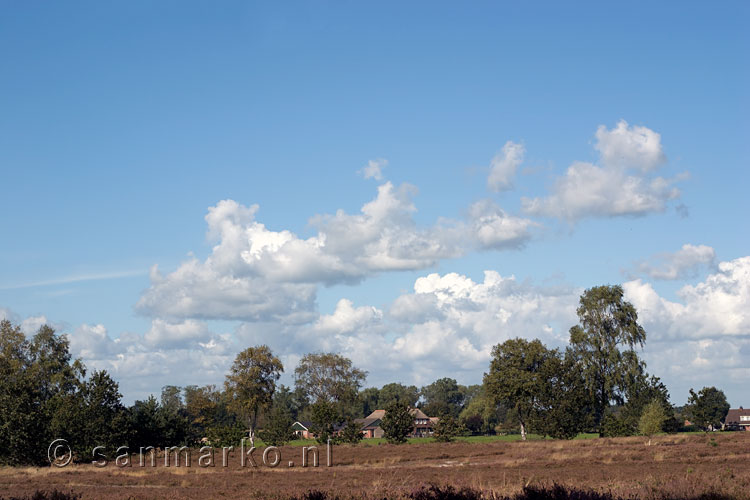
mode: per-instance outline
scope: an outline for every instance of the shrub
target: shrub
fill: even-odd
[[[49,492],[38,490],[31,496],[15,497],[9,497],[7,498],[0,496],[0,500],[77,500],[81,498],[80,495],[72,492],[66,493],[56,490]]]
[[[602,421],[601,429],[600,433],[602,437],[615,437],[630,436],[634,434],[634,430],[621,418],[612,414],[606,414]]]
[[[460,432],[459,426],[456,421],[452,416],[448,415],[447,416],[441,417],[435,425],[434,430],[434,440],[441,442],[451,442]]]
[[[215,447],[232,446],[238,445],[247,434],[243,426],[236,424],[234,425],[225,425],[209,427],[206,432],[207,437],[211,445]]]
[[[361,430],[361,426],[353,421],[354,420],[349,420],[346,424],[341,431],[339,436],[341,441],[346,443],[353,444],[357,444],[363,439],[363,435]]]

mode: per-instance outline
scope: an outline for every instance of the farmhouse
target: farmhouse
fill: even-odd
[[[413,408],[409,410],[414,419],[414,427],[409,437],[424,437],[433,435],[433,428],[438,419],[437,417],[429,417],[418,408]],[[383,437],[383,431],[380,426],[382,419],[385,415],[385,410],[376,410],[363,419],[358,419],[354,421],[361,425],[362,432],[365,438],[376,438]]]
[[[383,430],[380,426],[382,417],[385,413],[384,410],[377,410],[364,419],[356,419],[355,422],[361,425],[361,430],[364,438],[381,438],[384,434]]]
[[[415,425],[412,433],[412,437],[424,437],[432,435],[434,421],[418,408],[410,409],[410,412],[415,419]],[[434,417],[436,422],[437,418],[438,417]]]
[[[744,409],[742,406],[737,409],[730,409],[724,421],[723,429],[730,430],[735,430],[750,431],[750,409]]]

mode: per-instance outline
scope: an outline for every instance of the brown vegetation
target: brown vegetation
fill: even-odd
[[[322,492],[329,498],[407,498],[426,484],[471,488],[486,497],[520,494],[525,486],[550,487],[556,484],[581,491],[603,493],[605,498],[727,498],[750,499],[750,433],[724,433],[662,436],[654,438],[652,446],[646,447],[644,438],[629,438],[553,441],[470,443],[465,442],[367,446],[338,446],[334,448],[333,467],[325,467],[325,453],[321,453],[321,468],[301,468],[301,447],[282,447],[282,463],[277,467],[241,468],[236,454],[229,467],[201,468],[197,466],[197,452],[193,456],[193,467],[165,468],[159,459],[156,468],[140,467],[118,468],[113,463],[104,468],[81,464],[64,468],[0,468],[0,491],[7,497],[30,497],[37,491],[61,491],[79,493],[82,499],[123,498],[153,499],[186,498],[302,498],[311,490]],[[287,467],[290,460],[296,462],[294,467]]]

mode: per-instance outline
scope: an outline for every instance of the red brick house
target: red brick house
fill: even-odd
[[[361,425],[361,430],[363,437],[367,439],[372,438],[381,438],[384,434],[383,430],[380,425],[381,423],[381,418],[377,417],[370,418],[369,415],[367,418],[354,420],[355,422]]]
[[[723,429],[730,430],[750,431],[750,409],[745,409],[742,406],[738,409],[730,409],[724,420]]]

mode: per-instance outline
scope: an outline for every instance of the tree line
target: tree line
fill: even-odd
[[[363,389],[367,373],[354,366],[348,358],[335,353],[309,353],[302,357],[294,371],[294,387],[277,383],[285,367],[267,345],[249,347],[237,355],[222,386],[164,386],[159,398],[152,396],[125,407],[117,384],[105,370],[88,374],[83,363],[70,355],[68,339],[45,324],[28,340],[19,327],[4,319],[0,324],[0,443],[0,464],[46,464],[48,443],[57,438],[66,439],[78,460],[89,460],[94,446],[105,446],[111,453],[124,444],[132,451],[147,446],[157,447],[210,444],[215,446],[234,445],[247,436],[253,445],[259,436],[265,443],[279,445],[293,439],[293,421],[309,421],[320,442],[330,439],[354,443],[362,438],[360,425],[354,421],[378,409],[388,410],[381,424],[390,442],[403,442],[415,423],[408,409],[419,408],[428,415],[440,418],[435,427],[435,438],[446,441],[459,434],[485,434],[519,432],[524,440],[529,432],[568,440],[583,431],[597,432],[603,437],[680,431],[686,417],[703,430],[717,427],[730,408],[722,391],[709,386],[696,393],[691,389],[687,407],[674,408],[665,385],[655,376],[649,374],[637,351],[646,342],[646,333],[639,324],[635,308],[625,300],[620,286],[599,286],[584,291],[577,310],[579,323],[571,328],[568,346],[564,350],[547,348],[540,340],[510,339],[496,345],[482,384],[464,386],[447,377],[420,388],[396,383]]]

